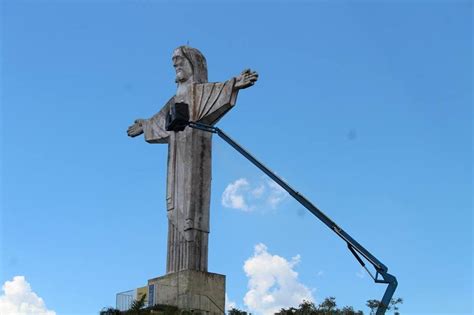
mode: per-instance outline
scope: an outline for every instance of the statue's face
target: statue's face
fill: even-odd
[[[175,67],[176,75],[176,82],[184,82],[191,78],[193,74],[191,64],[189,60],[182,54],[181,49],[176,49],[178,50],[175,50],[172,57],[173,65]]]

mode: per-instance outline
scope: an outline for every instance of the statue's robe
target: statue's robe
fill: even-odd
[[[210,229],[209,220],[211,176],[211,155],[212,133],[199,130],[188,127],[182,132],[166,131],[165,126],[166,116],[171,105],[179,101],[183,101],[189,104],[190,120],[210,125],[214,124],[228,111],[234,106],[238,91],[234,89],[235,79],[220,83],[209,83],[193,84],[187,92],[183,99],[173,96],[158,113],[144,122],[144,132],[145,140],[150,143],[168,143],[168,162],[167,185],[167,215],[169,224],[168,231],[167,266],[167,273],[188,269],[202,271],[207,271],[208,261],[208,236]]]

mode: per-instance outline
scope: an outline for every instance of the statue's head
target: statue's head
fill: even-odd
[[[207,65],[206,60],[203,54],[197,49],[187,46],[180,46],[174,50],[172,58],[173,62],[176,72],[176,82],[181,83],[190,80],[194,83],[204,83],[208,82],[207,73]]]

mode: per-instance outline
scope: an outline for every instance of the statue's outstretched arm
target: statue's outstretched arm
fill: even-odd
[[[162,109],[156,114],[152,117],[148,119],[139,119],[135,120],[134,124],[129,127],[127,131],[128,136],[135,137],[144,134],[145,140],[150,143],[167,143],[169,136],[169,132],[165,130],[166,115],[169,111],[169,107],[174,103],[174,97],[172,97]]]

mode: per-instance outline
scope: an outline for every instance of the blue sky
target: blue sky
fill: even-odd
[[[3,1],[1,8],[1,248],[0,283],[21,275],[56,314],[96,314],[102,307],[115,304],[115,293],[144,285],[148,279],[165,274],[167,225],[164,199],[167,145],[153,145],[126,136],[126,128],[137,118],[146,118],[157,112],[175,91],[172,49],[186,43],[200,49],[207,57],[210,81],[223,81],[250,67],[261,74],[257,85],[240,93],[237,105],[218,125],[311,200],[384,263],[400,281],[396,296],[403,297],[402,314],[471,314],[473,310],[472,271],[472,3],[468,1],[298,2],[243,2],[85,1]],[[342,241],[296,202],[283,197],[273,204],[268,198],[274,191],[259,171],[216,136],[213,143],[213,171],[209,271],[227,275],[227,294],[240,308],[248,308],[244,301],[252,274],[244,273],[244,264],[262,253],[282,257],[299,276],[294,280],[310,290],[317,303],[327,296],[336,296],[339,305],[351,305],[366,312],[365,300],[381,297],[385,287],[362,275],[360,267]],[[241,178],[248,183],[233,192],[243,198],[252,211],[223,206],[223,192]],[[263,185],[268,194],[258,198],[251,192]]]

